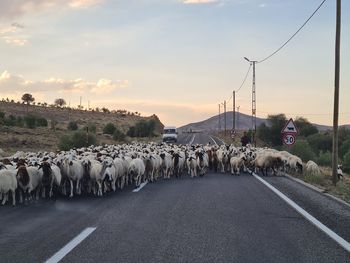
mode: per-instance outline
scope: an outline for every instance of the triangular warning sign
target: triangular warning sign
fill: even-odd
[[[282,129],[281,133],[286,133],[297,134],[299,132],[294,123],[293,119],[291,118],[287,123],[283,129]]]

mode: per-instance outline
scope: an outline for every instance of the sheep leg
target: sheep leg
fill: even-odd
[[[4,194],[2,202],[2,205],[5,205],[6,202],[8,197],[8,193]]]
[[[68,180],[70,181],[70,187],[71,189],[70,194],[70,198],[74,197],[73,196],[73,190],[74,186],[73,185],[73,181],[72,180]]]
[[[80,184],[80,180],[77,180],[76,183],[76,192],[79,196],[81,193]]]
[[[23,196],[22,189],[19,189],[19,202],[22,203],[23,203]]]
[[[16,202],[15,190],[11,190],[12,194],[12,205],[15,206]]]

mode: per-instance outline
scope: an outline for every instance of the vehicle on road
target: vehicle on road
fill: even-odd
[[[176,143],[177,141],[178,134],[177,129],[175,126],[168,126],[164,127],[162,138],[163,142],[172,142]]]

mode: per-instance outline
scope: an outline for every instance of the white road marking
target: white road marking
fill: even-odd
[[[318,220],[302,208],[292,200],[285,195],[273,186],[260,177],[253,173],[253,176],[266,186],[282,199],[300,214],[310,222],[326,234],[346,250],[350,253],[350,243],[338,235],[333,231],[323,224]]]
[[[216,146],[219,146],[215,140],[214,140],[212,136],[209,136]]]
[[[132,192],[139,192],[143,187],[147,185],[148,181],[144,181],[146,182],[141,183],[139,187],[133,190]]]
[[[70,252],[77,246],[93,232],[97,229],[93,227],[88,227],[90,228],[87,228],[83,231],[66,245],[54,255],[46,261],[44,262],[47,263],[56,263],[60,261]]]
[[[188,143],[191,145],[192,145],[195,139],[195,136],[197,135],[194,134],[190,142]]]

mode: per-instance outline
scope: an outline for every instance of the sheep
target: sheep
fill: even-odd
[[[233,175],[235,174],[240,175],[240,169],[243,165],[244,167],[244,163],[246,160],[246,158],[244,154],[240,155],[242,156],[237,157],[235,156],[230,158],[231,174]]]
[[[341,179],[341,176],[343,179],[343,173],[342,168],[341,170],[342,165],[338,165],[337,168],[337,173],[338,179]]]
[[[160,154],[160,156],[162,159],[162,165],[163,175],[164,179],[170,179],[173,167],[173,164],[172,157],[169,153],[165,152],[164,152]]]
[[[302,160],[298,157],[294,155],[292,155],[288,157],[288,163],[287,161],[289,168],[294,172],[298,172],[298,170],[301,174],[303,171],[303,165]]]
[[[16,172],[12,170],[3,169],[5,170],[0,170],[0,201],[2,196],[2,204],[3,206],[6,202],[8,198],[8,193],[11,192],[12,196],[12,205],[15,206],[16,202],[16,196],[15,192],[17,188],[17,185]]]
[[[18,182],[19,189],[20,203],[23,203],[22,192],[23,192],[25,196],[25,200],[28,200],[28,198],[31,198],[31,193],[36,190],[36,199],[40,198],[39,197],[40,186],[42,181],[42,175],[39,171],[37,167],[27,167],[24,165],[20,165],[17,171],[16,177]]]
[[[266,154],[261,154],[257,156],[257,157],[254,161],[255,170],[257,173],[257,169],[259,169],[261,170],[263,175],[267,175],[268,173],[268,169],[272,169],[274,173],[274,175],[276,175],[276,171],[275,168],[278,168],[283,166],[283,162],[281,156],[277,154],[276,154],[264,153]],[[265,170],[265,174],[264,172]]]
[[[73,159],[73,155],[69,155],[64,161],[63,166],[64,164],[65,169],[64,169],[67,175],[67,177],[70,183],[70,193],[69,197],[72,198],[73,196],[74,182],[76,182],[76,192],[79,196],[81,193],[81,181],[83,177],[83,167],[80,161],[74,160]]]
[[[187,162],[187,166],[189,170],[189,175],[190,173],[191,178],[196,177],[197,177],[197,159],[195,155],[191,155],[193,156],[188,157],[187,161],[185,162]]]
[[[321,172],[317,164],[313,161],[309,160],[306,164],[305,169],[306,167],[306,174],[313,175],[317,175],[321,174]]]
[[[229,160],[229,154],[227,150],[221,148],[217,151],[217,155],[219,168],[223,174],[224,172],[225,174],[227,164]]]
[[[89,188],[88,192],[90,193],[92,187],[94,195],[101,196],[103,195],[102,188],[103,177],[101,173],[102,169],[102,164],[96,160],[90,160],[89,158],[85,158],[82,162],[83,170],[84,170],[84,174],[83,178],[88,181]],[[97,192],[96,189],[96,184],[97,186]]]
[[[145,171],[145,166],[143,160],[139,158],[136,158],[131,161],[128,169],[128,173],[134,180],[137,187],[141,184],[142,176],[144,175]]]

